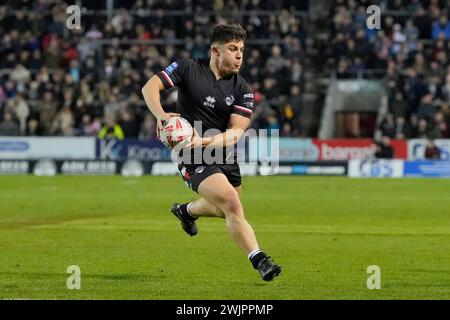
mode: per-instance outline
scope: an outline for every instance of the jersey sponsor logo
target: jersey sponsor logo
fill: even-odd
[[[214,97],[210,96],[209,96],[205,98],[206,101],[204,102],[204,106],[211,107],[209,108],[213,108],[216,106],[214,105],[216,101]]]
[[[178,67],[178,63],[176,62],[174,62],[170,64],[164,71],[165,71],[167,75],[169,75]]]
[[[234,103],[235,99],[233,95],[227,97],[226,96],[225,101],[227,105],[228,106],[232,105]]]
[[[246,93],[248,94],[244,94],[243,98],[246,99],[253,99],[254,97],[253,93]]]
[[[205,167],[204,166],[200,166],[196,168],[195,171],[196,174],[200,174],[204,171]]]

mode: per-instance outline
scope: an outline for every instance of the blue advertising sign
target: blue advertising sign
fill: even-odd
[[[148,140],[128,139],[122,140],[97,140],[96,149],[96,159],[103,159],[116,160],[135,159],[145,161],[171,161],[171,151],[166,147],[157,139]]]
[[[350,177],[376,177],[380,178],[383,177],[387,177],[398,178],[403,177],[403,168],[404,160],[350,160],[348,173]]]
[[[404,176],[407,177],[450,177],[450,161],[406,161],[404,164]]]

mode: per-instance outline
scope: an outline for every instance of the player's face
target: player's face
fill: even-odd
[[[244,45],[243,41],[237,41],[233,42],[229,42],[224,44],[219,45],[217,55],[218,53],[218,68],[220,73],[226,75],[232,74],[234,73],[238,73],[243,62],[243,57]]]

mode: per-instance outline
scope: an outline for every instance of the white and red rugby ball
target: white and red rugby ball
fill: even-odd
[[[160,126],[158,131],[159,135],[159,139],[163,142],[163,144],[169,148],[173,148],[177,145],[183,142],[188,142],[192,140],[193,134],[193,129],[189,122],[185,119],[179,116],[175,116],[162,123],[164,124]]]

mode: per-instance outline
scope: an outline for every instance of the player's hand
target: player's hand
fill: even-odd
[[[195,128],[193,128],[193,136],[191,140],[184,148],[189,149],[198,147],[202,147],[203,145],[203,138],[199,136],[199,135]]]
[[[180,116],[180,114],[178,113],[164,113],[160,115],[159,114],[158,120],[158,124],[160,124],[165,121],[167,121],[172,117],[176,116]]]

